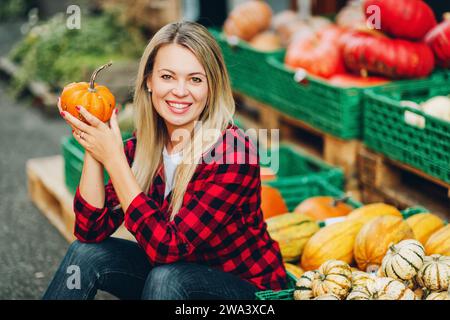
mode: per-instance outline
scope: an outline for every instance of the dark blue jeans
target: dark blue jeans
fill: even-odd
[[[148,260],[144,251],[134,242],[116,238],[109,238],[102,242],[89,244],[76,241],[71,244],[63,260],[42,298],[47,300],[58,299],[94,299],[98,290],[106,291],[120,299],[180,300],[195,299],[254,299],[259,288],[233,274],[203,265],[185,262],[180,262],[152,267]]]

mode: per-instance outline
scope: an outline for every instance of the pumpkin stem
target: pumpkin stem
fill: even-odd
[[[365,69],[361,69],[360,72],[360,76],[364,78],[367,78],[368,76],[368,71]]]
[[[390,250],[395,253],[397,253],[397,250],[394,244],[395,243],[391,243],[389,246],[389,250]]]
[[[96,69],[93,73],[91,77],[90,82],[89,89],[87,89],[91,92],[95,92],[95,85],[94,87],[96,77],[99,72],[108,67],[112,65],[112,62],[110,62]]]
[[[350,198],[350,197],[346,195],[347,196],[343,196],[339,198],[334,198],[332,202],[332,206],[335,207],[340,203],[344,203],[348,201]]]

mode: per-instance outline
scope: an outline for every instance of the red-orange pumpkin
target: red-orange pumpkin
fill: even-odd
[[[108,63],[96,69],[92,75],[89,83],[86,82],[72,83],[64,87],[60,97],[61,108],[82,121],[86,122],[76,108],[76,106],[82,105],[86,110],[99,119],[104,122],[109,120],[115,107],[115,98],[107,87],[98,85],[95,82],[96,77],[99,72],[105,68],[110,66],[113,63]]]
[[[382,31],[396,37],[414,40],[422,39],[427,32],[437,24],[436,19],[432,10],[424,1],[420,0],[365,0],[364,5],[364,10],[367,18],[375,18],[376,13],[371,10],[367,10],[370,6],[379,8],[380,27]]]
[[[445,68],[450,68],[450,14],[446,14],[445,20],[435,27],[428,32],[425,37],[425,42],[430,46],[434,53],[438,64]]]
[[[333,26],[317,32],[306,32],[294,38],[287,49],[285,59],[285,64],[293,68],[302,68],[314,75],[326,78],[331,77],[332,75],[345,72],[344,65],[339,44],[339,37],[343,34],[343,29]]]
[[[300,213],[307,215],[312,218],[316,220],[323,220],[334,217],[345,216],[353,210],[353,207],[345,203],[343,200],[334,198],[329,196],[317,196],[306,199],[302,202],[296,207],[294,211]]]
[[[427,76],[433,71],[435,62],[433,53],[429,46],[422,42],[414,42],[398,39],[392,39],[382,36],[376,36],[362,32],[352,32],[345,35],[345,42],[342,49],[346,67],[350,70],[362,75],[366,75],[370,74],[384,76],[392,79],[403,78],[414,78]]]
[[[261,208],[265,219],[282,214],[287,213],[288,209],[282,196],[277,189],[267,185],[261,185]]]

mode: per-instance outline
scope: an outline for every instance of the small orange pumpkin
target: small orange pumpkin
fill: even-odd
[[[332,197],[328,196],[315,196],[307,199],[302,202],[296,207],[294,211],[300,213],[307,215],[316,220],[323,220],[334,217],[344,216],[350,213],[354,208],[348,205],[343,201],[346,199],[336,199]]]
[[[281,194],[277,189],[267,185],[261,185],[261,208],[265,219],[285,213],[288,213],[288,209],[283,198]]]
[[[63,88],[60,98],[60,103],[63,110],[68,112],[80,120],[86,122],[76,108],[79,105],[83,106],[86,110],[99,119],[104,122],[109,120],[115,107],[116,102],[114,96],[107,87],[97,85],[95,81],[97,74],[102,70],[112,65],[112,63],[108,63],[96,69],[91,76],[90,83],[85,82],[71,83]]]

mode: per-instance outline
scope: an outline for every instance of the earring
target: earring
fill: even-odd
[[[149,88],[148,91],[151,95],[152,91],[151,88],[150,90]]]

